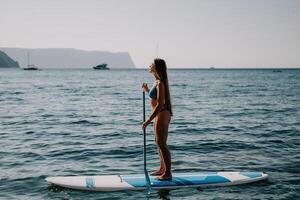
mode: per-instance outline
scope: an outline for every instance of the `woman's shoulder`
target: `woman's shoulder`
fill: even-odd
[[[164,87],[164,85],[163,81],[159,80],[156,80],[156,86],[159,87]]]
[[[157,86],[162,85],[164,83],[160,80],[156,80],[155,83]]]

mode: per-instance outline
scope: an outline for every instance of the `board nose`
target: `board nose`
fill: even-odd
[[[52,183],[53,181],[53,177],[48,177],[44,179],[49,183]]]

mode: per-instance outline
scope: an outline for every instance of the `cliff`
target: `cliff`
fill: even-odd
[[[109,68],[135,68],[134,64],[128,52],[115,53],[103,51],[89,51],[74,49],[55,48],[41,49],[35,49],[13,48],[0,48],[0,50],[5,51],[7,55],[18,61],[21,67],[27,66],[27,53],[30,52],[30,64],[34,64],[40,68],[90,68],[99,64],[107,63]]]
[[[1,51],[0,52],[0,68],[18,68],[19,66],[18,62],[15,61],[6,54],[5,52]]]

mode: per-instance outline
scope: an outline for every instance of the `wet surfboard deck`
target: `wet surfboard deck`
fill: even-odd
[[[173,177],[171,180],[167,180],[161,181],[156,179],[155,176],[150,176],[151,186],[152,189],[172,189],[186,187],[218,186],[227,186],[244,184],[251,183],[267,179],[268,175],[262,172],[193,172],[191,173],[173,173]],[[45,180],[50,184],[57,185],[62,187],[81,190],[98,191],[109,191],[132,190],[146,190],[145,174],[132,174],[130,175],[110,175],[88,176],[76,176],[54,177],[49,177]]]

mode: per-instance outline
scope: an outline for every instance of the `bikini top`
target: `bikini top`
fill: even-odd
[[[149,91],[149,97],[152,99],[156,100],[157,98],[157,87],[156,89],[157,85],[155,82],[152,87]]]
[[[149,91],[149,97],[154,100],[157,100],[157,83],[154,83],[152,87]],[[164,105],[160,111],[158,112],[167,111],[171,112],[170,109],[169,110],[166,104],[164,104]]]

